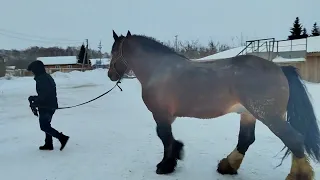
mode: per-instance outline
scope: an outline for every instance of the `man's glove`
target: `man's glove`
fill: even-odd
[[[37,97],[38,96],[29,96],[28,101],[31,103],[35,101]]]
[[[36,96],[29,96],[28,100],[30,104],[30,107],[34,115],[38,117],[38,111],[35,105],[34,106],[34,102],[36,98]]]
[[[34,115],[38,117],[38,111],[36,107],[32,105],[30,105],[30,107]]]

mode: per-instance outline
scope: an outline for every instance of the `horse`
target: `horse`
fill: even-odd
[[[143,35],[132,34],[128,29],[127,36],[118,36],[113,29],[113,37],[114,41],[112,45],[110,67],[108,71],[108,76],[111,81],[120,81],[126,72],[132,70],[141,84],[142,94],[142,99],[148,110],[152,113],[156,126],[156,132],[163,145],[163,158],[156,166],[156,173],[160,175],[173,173],[178,161],[183,159],[182,155],[184,146],[183,142],[174,138],[171,126],[177,117],[191,117],[201,119],[213,119],[229,113],[238,113],[240,117],[240,127],[237,146],[217,164],[217,172],[223,175],[227,174],[232,175],[237,174],[246,153],[255,140],[255,125],[257,119],[269,128],[283,143],[286,150],[282,161],[291,154],[292,158],[291,168],[285,180],[310,180],[314,178],[314,172],[309,159],[319,162],[320,158],[320,133],[313,107],[308,95],[308,91],[299,73],[298,69],[293,66],[281,66],[257,56],[245,55],[211,61],[200,62],[189,59],[177,53],[171,48],[166,46],[154,38]]]

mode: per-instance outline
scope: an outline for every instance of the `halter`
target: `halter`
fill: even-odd
[[[119,47],[119,55],[115,58],[113,59],[115,59],[113,65],[112,63],[113,68],[118,76],[119,76],[119,80],[117,81],[120,81],[123,77],[125,73],[129,68],[129,64],[128,63],[125,59],[123,55],[123,44],[124,42],[126,37],[125,36],[123,40],[121,40]],[[124,64],[126,67],[126,68],[122,76],[120,75],[114,65],[118,60],[121,60]]]

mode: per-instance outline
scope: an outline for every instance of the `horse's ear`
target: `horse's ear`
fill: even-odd
[[[128,29],[127,35],[125,36],[130,37],[131,35],[131,33]]]
[[[116,34],[114,30],[113,31],[113,37],[115,41],[119,38],[117,34]]]

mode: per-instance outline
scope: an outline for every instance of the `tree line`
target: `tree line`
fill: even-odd
[[[18,50],[14,49],[10,50],[0,50],[0,57],[5,58],[6,60],[6,66],[16,66],[16,69],[26,69],[29,63],[33,61],[38,57],[63,56],[77,56],[79,64],[80,62],[81,64],[85,53],[85,45],[83,44],[78,47],[74,47],[70,46],[66,48],[58,47],[50,47],[46,48],[44,47],[33,46],[23,50]],[[215,53],[230,49],[229,45],[216,43],[212,41],[208,42],[207,46],[202,45],[197,41],[193,40],[191,41],[177,41],[175,44],[170,41],[162,42],[164,44],[175,50],[177,52],[191,59],[204,57]],[[105,52],[100,54],[100,51],[93,49],[88,48],[88,52],[86,55],[85,62],[87,65],[87,60],[93,58],[108,58],[110,57],[109,53]]]
[[[78,62],[82,64],[82,59],[83,59],[85,47],[83,43],[82,45],[76,47],[70,46],[66,48],[58,47],[49,47],[47,48],[43,47],[33,46],[23,50],[0,50],[0,59],[6,58],[6,66],[16,66],[17,69],[25,69],[30,62],[34,61],[37,57],[56,56],[77,56],[79,60]],[[226,44],[221,44],[210,39],[207,44],[203,45],[198,40],[184,41],[176,40],[172,41],[161,42],[174,50],[178,53],[183,55],[191,59],[195,59],[200,58],[233,48]],[[319,36],[320,32],[319,27],[315,21],[310,32],[308,32],[306,27],[303,27],[298,16],[294,21],[293,25],[290,29],[290,34],[287,39],[289,40],[298,39],[314,36]],[[100,51],[93,49],[88,48],[88,53],[86,56],[86,64],[88,59],[93,58],[109,58],[110,56],[107,52],[100,54]]]

